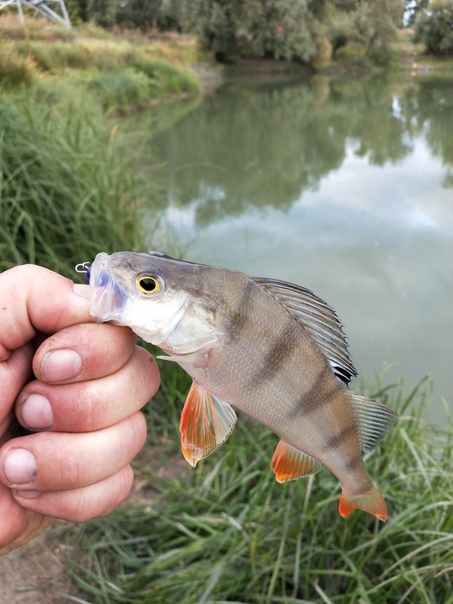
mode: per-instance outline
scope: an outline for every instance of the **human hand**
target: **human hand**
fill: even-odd
[[[139,409],[150,399],[158,388],[160,379],[156,362],[147,351],[135,345],[135,336],[128,328],[93,323],[89,313],[88,286],[74,285],[71,281],[42,267],[27,265],[16,267],[0,274],[0,555],[22,545],[42,531],[55,517],[72,521],[83,521],[109,513],[127,496],[132,485],[133,474],[129,463],[142,447],[146,436],[146,422]],[[20,426],[32,432],[19,436]]]

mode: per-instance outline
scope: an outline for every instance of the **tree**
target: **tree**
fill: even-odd
[[[72,6],[77,7],[82,20],[92,20],[103,26],[119,25],[123,27],[136,27],[146,31],[152,28],[192,33],[197,36],[202,46],[213,53],[218,60],[227,61],[238,57],[251,58],[262,57],[280,60],[297,60],[317,68],[327,64],[333,52],[345,45],[352,44],[364,49],[372,57],[385,51],[396,35],[397,28],[402,25],[403,10],[420,10],[425,0],[67,0]]]
[[[94,21],[98,24],[104,27],[108,27],[113,26],[116,22],[116,15],[118,7],[118,3],[117,0],[86,0],[86,16],[87,20]]]
[[[192,8],[192,22],[202,44],[207,49],[213,51],[218,59],[228,59],[236,56],[247,57],[267,57],[276,59],[297,60],[313,64],[320,61],[324,61],[330,57],[330,43],[327,36],[327,30],[311,11],[311,3],[307,0],[251,0],[247,1],[229,0],[201,0]]]
[[[426,9],[429,3],[429,0],[406,0],[406,3],[404,13],[404,18],[405,24],[410,26],[414,24],[416,18],[419,13]]]
[[[404,5],[404,0],[363,0],[362,2],[332,3],[326,19],[328,25],[330,39],[334,53],[343,46],[351,44],[364,48],[367,54],[372,55],[380,48],[387,47],[396,37],[397,30],[402,24]]]
[[[414,41],[424,43],[429,51],[437,55],[453,55],[453,0],[433,0],[424,11],[418,15],[415,24],[415,32]]]

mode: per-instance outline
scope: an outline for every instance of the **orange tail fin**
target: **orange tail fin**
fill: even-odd
[[[339,504],[339,512],[342,517],[347,517],[350,513],[356,509],[361,509],[373,515],[381,520],[386,521],[388,516],[386,504],[377,486],[375,484],[372,489],[362,494],[350,495],[343,493],[341,494]]]

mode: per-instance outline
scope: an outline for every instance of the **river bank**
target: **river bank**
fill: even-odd
[[[158,39],[129,40],[127,35],[117,35],[91,25],[82,26],[68,30],[41,20],[27,21],[25,26],[18,25],[9,15],[0,17],[0,82],[3,92],[16,91],[21,88],[38,91],[41,95],[51,94],[54,99],[60,96],[88,96],[105,114],[128,113],[156,103],[183,99],[201,93],[200,79],[191,65],[199,60],[196,46],[192,38],[185,36],[174,36]]]
[[[423,45],[413,44],[411,30],[400,30],[398,37],[385,54],[370,58],[363,49],[352,46],[341,48],[331,59],[329,64],[316,72],[301,62],[254,58],[240,58],[227,64],[219,64],[199,48],[194,37],[182,34],[153,32],[145,34],[135,31],[108,31],[90,24],[67,29],[42,19],[28,19],[23,26],[15,14],[0,15],[0,84],[3,90],[20,87],[37,88],[57,95],[61,87],[76,89],[90,96],[109,114],[126,114],[150,105],[181,100],[211,91],[231,77],[295,76],[300,77],[314,73],[333,75],[352,75],[387,71],[392,72],[404,72],[413,76],[453,74],[453,58],[441,58],[426,54]]]

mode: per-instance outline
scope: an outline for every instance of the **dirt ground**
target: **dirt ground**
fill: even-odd
[[[0,557],[0,604],[56,604],[69,601],[61,594],[75,593],[65,573],[63,562],[64,545],[57,539],[61,536],[61,526],[57,526],[51,528],[25,546],[4,556]]]
[[[83,602],[90,602],[86,595],[79,590],[70,579],[66,571],[68,557],[81,556],[81,551],[77,552],[78,544],[74,544],[73,551],[68,551],[64,536],[69,524],[62,521],[53,525],[26,545],[4,556],[0,556],[0,604],[63,604],[70,601]],[[145,446],[134,460],[136,478],[131,492],[123,505],[127,506],[133,504],[150,505],[156,494],[150,486],[150,475],[170,479],[174,478],[183,479],[192,476],[192,470],[180,453],[162,460],[159,447]],[[73,601],[67,595],[73,595]]]

